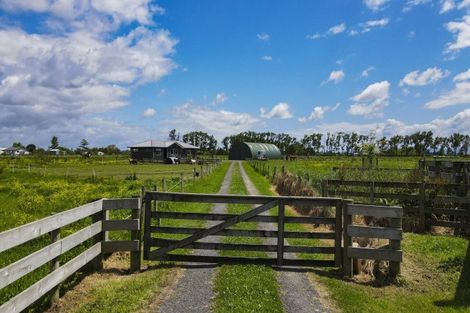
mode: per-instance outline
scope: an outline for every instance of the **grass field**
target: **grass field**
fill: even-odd
[[[399,279],[399,284],[381,286],[369,281],[364,282],[343,280],[339,271],[323,268],[316,268],[309,273],[315,281],[320,282],[326,289],[338,308],[344,312],[430,312],[470,312],[470,247],[468,239],[457,237],[406,233],[402,245],[404,253],[404,262],[402,266],[402,274]],[[270,182],[265,178],[245,164],[246,171],[255,185],[262,194],[272,194]]]
[[[44,175],[22,171],[11,172],[4,168],[0,175],[0,232],[47,216],[51,214],[67,210],[103,197],[111,198],[137,196],[140,194],[142,185],[151,190],[157,184],[161,190],[161,177],[139,178],[138,176],[131,179],[117,179],[66,177],[59,175]],[[46,235],[0,254],[0,267],[3,267],[51,243],[48,235]],[[46,264],[0,291],[0,303],[3,303],[49,272],[49,265]],[[222,178],[217,176],[223,175],[227,165],[222,165],[219,170],[215,171],[211,179],[205,177],[199,178],[192,187],[192,178],[186,181],[184,187],[186,191],[203,192],[216,192]],[[64,237],[89,224],[89,218],[70,225],[61,229],[61,237]],[[86,243],[68,252],[61,257],[61,262],[64,263],[77,255],[87,247]],[[111,234],[111,238],[127,238],[128,233],[116,232]],[[44,307],[47,299],[42,299],[33,309],[39,310]],[[115,164],[110,163],[102,165],[104,169],[109,169],[109,172],[113,172]],[[166,170],[176,166],[160,164],[158,168]],[[175,180],[168,179],[168,187],[179,183]],[[65,289],[73,283],[77,276],[65,283]],[[123,214],[129,214],[129,212],[119,212],[117,217],[124,218]],[[215,186],[213,191],[211,186]]]
[[[373,162],[374,168],[362,170],[362,157],[358,156],[341,156],[313,156],[307,159],[301,159],[293,161],[279,160],[270,160],[266,162],[257,161],[253,162],[256,167],[268,176],[272,177],[274,172],[279,173],[283,167],[285,170],[298,175],[308,180],[318,188],[321,180],[326,179],[361,180],[390,181],[414,181],[419,177],[415,171],[418,167],[419,157],[378,157],[378,163],[374,160]],[[368,161],[366,157],[366,168],[368,165]]]

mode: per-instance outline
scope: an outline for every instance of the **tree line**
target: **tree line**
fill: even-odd
[[[377,138],[374,132],[368,135],[359,134],[355,132],[318,133],[306,134],[300,140],[288,134],[282,133],[278,134],[271,132],[258,132],[248,131],[235,135],[226,137],[222,140],[223,150],[228,151],[231,145],[237,142],[258,142],[271,143],[277,145],[283,154],[307,155],[324,154],[341,154],[350,155],[368,153],[372,152],[389,155],[422,155],[426,154],[443,155],[467,155],[470,147],[470,136],[466,134],[455,133],[449,136],[434,136],[433,131],[424,131],[418,132],[408,135],[396,135],[389,137],[383,137]]]
[[[355,132],[317,133],[305,134],[300,140],[295,137],[285,133],[263,132],[248,131],[224,137],[220,146],[213,135],[200,131],[192,131],[182,135],[172,128],[168,136],[168,140],[182,141],[200,148],[201,153],[220,154],[227,154],[232,144],[243,142],[270,143],[277,145],[284,155],[299,155],[340,154],[348,155],[378,153],[388,155],[403,155],[407,156],[428,154],[439,155],[468,155],[470,144],[470,138],[468,134],[455,133],[449,136],[435,136],[432,131],[422,131],[407,135],[397,135],[377,138],[373,132],[368,135],[359,134]],[[112,144],[105,147],[90,147],[87,139],[82,139],[77,149],[69,149],[61,146],[57,136],[52,136],[49,149],[58,149],[68,154],[81,154],[85,151],[95,154],[99,151],[109,154],[118,154],[123,152],[116,145]],[[14,142],[13,147],[22,148],[32,153],[44,153],[47,151],[32,144],[24,146],[19,142]]]

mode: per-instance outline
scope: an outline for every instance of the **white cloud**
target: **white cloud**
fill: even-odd
[[[213,103],[217,105],[221,104],[228,100],[228,97],[224,94],[226,93],[217,93],[215,97]]]
[[[53,20],[49,19],[46,24],[49,25],[57,25],[57,23],[67,28],[81,29],[85,28],[98,32],[105,30],[115,29],[122,23],[129,23],[136,22],[142,25],[153,25],[152,17],[156,14],[164,14],[164,9],[153,3],[149,0],[122,0],[118,1],[108,0],[92,0],[88,1],[76,0],[56,0],[52,1],[42,0],[17,0],[13,1],[7,0],[0,0],[0,7],[8,11],[15,12],[20,11],[30,11],[38,13],[48,13],[60,20]]]
[[[373,29],[376,28],[381,28],[386,26],[390,22],[389,18],[381,18],[383,19],[375,20],[371,20],[361,23],[358,24],[357,29],[353,29],[349,31],[349,35],[351,36],[355,36],[361,34],[369,32]]]
[[[429,68],[424,71],[420,73],[418,70],[410,72],[411,73],[406,74],[402,80],[400,80],[399,86],[406,86],[404,85],[413,86],[424,86],[429,84],[433,84],[445,77],[449,76],[449,71],[446,70],[444,71],[436,67],[432,67],[434,68]]]
[[[457,74],[453,79],[454,82],[470,80],[470,69],[467,70],[467,71]]]
[[[266,41],[270,40],[270,35],[266,33],[261,33],[257,34],[257,37],[259,40]]]
[[[376,67],[371,66],[361,72],[361,77],[365,77],[364,78],[368,77],[370,72],[376,69],[374,68]]]
[[[195,105],[191,103],[185,103],[185,104],[175,107],[171,113],[173,117],[163,122],[166,125],[171,125],[170,127],[175,128],[184,133],[193,130],[199,130],[214,134],[219,140],[225,136],[248,130],[260,121],[259,120],[247,113],[239,112],[235,112],[224,110],[213,110],[203,106]]]
[[[0,27],[0,127],[13,127],[21,131],[30,138],[40,138],[52,135],[48,131],[55,131],[55,134],[67,133],[70,128],[88,125],[87,121],[97,119],[96,114],[118,109],[128,104],[128,98],[134,88],[141,84],[158,81],[177,67],[172,58],[177,41],[173,39],[168,31],[156,28],[151,19],[153,14],[161,13],[157,6],[151,5],[146,1],[103,1],[99,3],[92,1],[77,2],[60,0],[43,2],[37,1],[0,1],[0,6],[9,11],[48,12],[45,25],[52,25],[57,20],[66,27],[58,28],[51,32],[43,31],[39,33],[30,34],[18,28]],[[107,30],[116,30],[120,23],[132,23],[132,27],[119,28],[119,34]],[[101,23],[94,28],[94,22]],[[127,8],[123,8],[124,3],[128,3]],[[141,26],[148,23],[151,27]]]
[[[456,34],[455,38],[455,42],[451,43],[448,43],[445,52],[448,53],[452,52],[456,52],[462,49],[470,47],[470,15],[465,15],[461,21],[455,21],[447,23],[446,26],[449,32]]]
[[[332,82],[335,84],[339,83],[340,82],[344,79],[345,75],[345,74],[342,70],[338,70],[336,71],[332,71],[329,76],[329,77],[326,81],[322,82],[322,85],[327,83]]]
[[[427,102],[424,106],[429,109],[440,109],[446,107],[455,105],[470,104],[470,81],[461,81],[456,83],[453,89],[443,94],[436,99],[431,101]]]
[[[363,2],[366,6],[368,8],[372,10],[378,10],[383,8],[383,6],[390,0],[363,0]]]
[[[152,117],[156,115],[156,110],[153,108],[148,108],[146,109],[145,109],[143,113],[143,117],[148,118]]]
[[[351,98],[355,103],[350,106],[348,113],[352,115],[361,115],[366,117],[381,116],[383,113],[383,108],[387,106],[389,101],[389,93],[390,83],[387,81],[384,81],[372,84],[371,84],[360,93]]]
[[[425,4],[433,2],[430,0],[408,0],[405,4],[403,8],[403,12],[407,12],[411,10],[416,6],[422,5]]]
[[[268,118],[266,119],[275,118],[285,119],[292,118],[292,115],[290,111],[289,112],[289,107],[288,103],[282,102],[280,102],[280,103],[276,105],[269,111],[267,111],[264,107],[260,108],[260,114],[262,118]]]
[[[440,14],[442,14],[454,9],[455,8],[455,4],[454,0],[442,0],[441,3],[441,7]]]
[[[336,25],[331,27],[327,32],[327,35],[334,35],[339,34],[345,31],[346,29],[346,25],[343,23]]]
[[[262,60],[267,61],[272,61],[272,56],[266,55],[262,57]]]
[[[343,23],[332,26],[328,29],[329,30],[323,33],[324,34],[319,33],[309,34],[311,35],[306,35],[306,39],[313,40],[334,35],[337,35],[346,31],[346,25]]]
[[[307,35],[306,38],[312,40],[318,39],[322,37],[321,34],[317,33],[309,35]]]
[[[294,134],[295,136],[300,137],[307,133],[335,133],[339,130],[346,132],[354,132],[367,135],[375,131],[377,139],[383,136],[389,137],[397,134],[402,135],[409,135],[418,131],[433,131],[434,135],[443,136],[448,136],[456,132],[463,133],[467,133],[470,128],[470,109],[467,109],[448,118],[438,118],[426,123],[422,123],[408,124],[395,119],[388,119],[384,122],[378,123],[373,123],[359,124],[347,122],[331,123],[326,123],[317,125],[313,128],[305,129],[299,129],[289,132]]]
[[[330,111],[334,111],[338,108],[340,104],[338,102],[336,105],[332,107],[328,106],[315,106],[309,116],[305,117],[302,117],[297,120],[302,123],[303,123],[307,121],[318,120],[323,119],[326,112]]]
[[[5,113],[0,119],[1,124],[14,117],[15,123],[29,123],[34,120],[38,123],[49,121],[53,122],[58,118],[70,117],[90,113],[106,112],[126,105],[130,90],[130,86],[146,82],[157,81],[162,77],[169,74],[175,65],[170,58],[176,43],[167,31],[157,30],[153,31],[140,27],[127,34],[110,41],[105,41],[85,32],[75,32],[61,36],[29,34],[17,29],[6,29],[0,30],[0,101],[0,109]]]

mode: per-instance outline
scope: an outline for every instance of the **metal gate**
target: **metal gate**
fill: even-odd
[[[272,265],[303,266],[341,266],[342,214],[346,201],[338,198],[288,197],[201,194],[150,192],[146,192],[144,197],[145,207],[144,244],[144,260],[180,261],[212,263],[248,263]],[[180,211],[174,202],[220,203],[250,204],[256,206],[241,214],[199,213]],[[238,244],[207,240],[209,236],[255,237],[275,240],[275,244]],[[287,205],[300,206],[307,209],[314,208],[330,213],[322,217],[304,216],[290,216],[285,214]],[[261,251],[268,252],[269,257],[220,256],[213,250],[252,251]],[[253,229],[234,229],[233,226],[243,222],[269,223],[274,226],[267,231],[257,227]],[[215,225],[203,227],[191,227],[181,226],[184,222],[175,223],[175,220],[200,220],[202,225],[210,221],[219,221]],[[197,254],[178,253],[181,248],[198,250]],[[303,224],[307,226],[300,229],[295,227],[291,228],[288,224]],[[321,231],[314,230],[313,225],[326,225]],[[306,257],[298,258],[292,253],[301,253]],[[322,244],[324,240],[328,240],[330,244]],[[162,202],[170,204],[162,206]]]

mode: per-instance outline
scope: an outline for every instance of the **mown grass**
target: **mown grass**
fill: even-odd
[[[456,237],[406,233],[402,242],[402,248],[404,252],[404,261],[402,265],[402,274],[397,285],[378,286],[372,282],[355,282],[347,280],[343,280],[340,272],[334,269],[316,268],[309,275],[326,287],[331,297],[343,312],[466,312],[470,312],[470,247],[467,239]],[[269,181],[247,165],[245,165],[248,174],[260,192],[264,194],[272,194]]]
[[[271,267],[256,265],[223,265],[218,270],[215,281],[215,285],[216,297],[214,301],[214,312],[220,313],[231,312],[282,312],[282,305],[279,294],[279,289],[275,274]],[[239,166],[235,164],[232,174],[232,181],[230,187],[230,194],[248,194],[240,173]],[[225,237],[223,242],[235,244],[262,244],[262,239],[253,237]],[[229,256],[258,257],[266,257],[266,253],[262,252],[228,251],[222,251],[220,255]],[[229,214],[240,214],[252,208],[250,205],[236,204],[229,204],[227,210]],[[256,229],[256,223],[251,223],[247,222],[236,225],[233,229]]]
[[[0,175],[0,232],[48,216],[53,212],[57,213],[104,197],[111,198],[139,196],[142,185],[149,189],[160,183],[160,179],[154,179],[118,180],[66,178],[61,176],[46,176],[30,173],[24,173],[3,171]],[[20,279],[16,282],[0,290],[0,303],[3,303],[49,273],[49,265],[46,264]],[[46,235],[0,254],[0,268],[5,266],[49,244],[50,238]],[[184,190],[196,192],[205,192],[208,186],[214,185],[214,191],[219,187],[225,171],[228,165],[224,164],[214,171],[214,176],[199,178],[194,186],[186,184]],[[91,219],[86,218],[61,229],[61,238],[65,237],[89,224]],[[89,241],[61,256],[61,263],[63,264],[90,246]],[[48,297],[44,297],[38,303],[31,307],[30,311],[40,311],[47,306]],[[111,232],[111,239],[123,239],[129,237],[129,232]],[[128,218],[129,210],[113,213],[112,218]],[[77,274],[63,285],[65,289],[74,284],[77,277]]]

